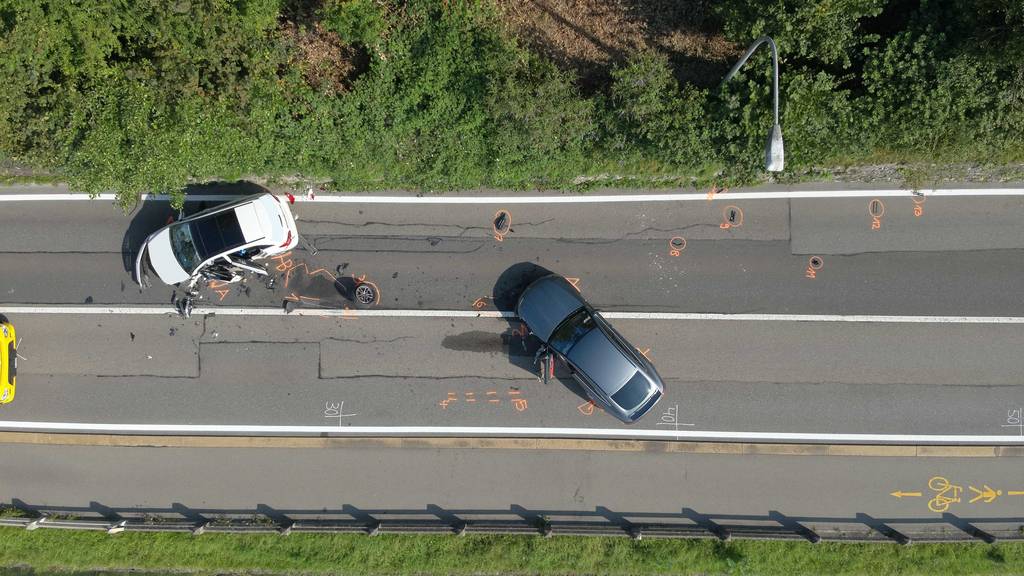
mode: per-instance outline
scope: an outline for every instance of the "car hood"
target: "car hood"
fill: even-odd
[[[152,269],[165,284],[176,284],[188,279],[190,275],[188,271],[184,270],[178,262],[173,252],[170,240],[170,226],[154,234],[147,242],[146,248],[149,253],[149,262]]]
[[[546,343],[557,326],[573,312],[581,308],[584,302],[575,288],[561,276],[550,275],[537,280],[529,285],[521,296],[517,306],[517,314],[537,337]]]

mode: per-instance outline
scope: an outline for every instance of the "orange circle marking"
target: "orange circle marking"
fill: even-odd
[[[376,298],[372,305],[377,305],[381,302],[382,294],[378,286],[373,282],[366,280],[359,280],[357,285],[360,284],[366,284],[370,285],[373,289],[375,294],[376,294]]]
[[[870,215],[876,218],[880,218],[884,215],[885,209],[884,203],[879,199],[875,198],[877,199],[873,199],[869,202],[868,209]]]
[[[921,205],[925,203],[926,197],[922,196],[918,196],[914,195],[916,196],[912,196],[912,202],[917,205]]]
[[[683,237],[679,236],[675,236],[670,239],[669,244],[670,250],[674,250],[679,252],[684,251],[687,245],[687,241]]]
[[[730,228],[739,227],[743,225],[744,218],[743,211],[738,207],[734,205],[728,205],[723,210],[723,228]]]
[[[503,209],[496,212],[492,221],[492,227],[496,236],[504,237],[506,235],[510,232],[512,219],[510,212]],[[504,225],[500,231],[498,225],[499,221],[503,221]]]
[[[812,256],[809,260],[809,267],[813,270],[820,270],[823,266],[823,259],[818,256]]]

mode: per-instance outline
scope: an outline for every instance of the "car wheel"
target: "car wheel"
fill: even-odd
[[[354,298],[356,306],[360,308],[367,308],[373,305],[377,302],[378,296],[377,290],[372,284],[366,283],[358,283],[354,290]]]

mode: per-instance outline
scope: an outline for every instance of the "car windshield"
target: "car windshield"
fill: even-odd
[[[561,323],[552,334],[549,340],[549,346],[564,355],[568,355],[569,351],[581,338],[595,328],[594,320],[585,308],[581,308]]]
[[[198,251],[193,238],[191,227],[188,223],[181,223],[170,227],[170,241],[173,252],[178,262],[185,271],[192,273],[198,265],[200,261]]]
[[[612,398],[616,404],[625,410],[630,411],[637,407],[647,396],[650,391],[651,386],[647,379],[639,370],[625,385],[612,395]]]

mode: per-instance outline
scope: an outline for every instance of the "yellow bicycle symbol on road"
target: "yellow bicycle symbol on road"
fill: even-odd
[[[938,513],[946,512],[951,504],[957,503],[961,502],[962,486],[951,484],[945,477],[937,476],[929,479],[928,484],[929,488],[936,493],[934,497],[928,501],[928,508],[932,511]]]

